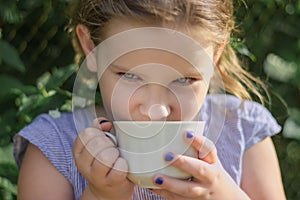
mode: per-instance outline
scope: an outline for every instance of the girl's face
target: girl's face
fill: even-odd
[[[110,120],[126,120],[142,121],[155,120],[182,121],[195,120],[198,114],[208,90],[209,80],[210,75],[204,74],[202,70],[194,66],[185,59],[180,56],[162,49],[139,49],[125,54],[113,61],[105,70],[101,76],[99,83],[104,106]],[[106,36],[109,37],[116,33],[143,26],[127,20],[115,20],[110,23]],[[206,44],[204,51],[206,56],[195,59],[202,63],[198,65],[203,68],[203,63],[212,63],[207,60],[212,60],[213,54],[213,50],[212,46]],[[197,39],[186,33],[185,33],[190,37]],[[177,30],[184,33],[184,30]]]

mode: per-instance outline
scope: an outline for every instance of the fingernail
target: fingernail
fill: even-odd
[[[99,121],[99,124],[101,124],[109,122],[108,120],[103,120]]]
[[[193,138],[194,137],[194,133],[190,131],[189,130],[186,134],[186,137],[189,138]]]
[[[156,177],[155,183],[159,185],[162,185],[163,183],[163,178],[162,177],[158,177],[157,179]]]
[[[165,157],[165,161],[172,161],[174,158],[174,154],[170,152],[168,153],[167,153]]]

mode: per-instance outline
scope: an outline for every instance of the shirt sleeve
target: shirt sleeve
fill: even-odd
[[[277,122],[275,119],[267,109],[263,106],[255,102],[246,101],[242,110],[240,113],[241,120],[241,124],[243,129],[245,141],[245,149],[249,148],[255,144],[261,141],[265,138],[269,136],[273,136],[281,131],[281,127]]]
[[[71,155],[72,144],[68,143],[68,139],[63,130],[55,123],[55,119],[48,115],[44,114],[37,117],[31,124],[27,126],[23,129],[15,136],[14,141],[14,155],[18,165],[21,166],[21,164],[25,150],[26,150],[28,142],[38,147],[41,151],[48,159],[58,170],[62,174],[68,179],[70,180],[70,169]]]

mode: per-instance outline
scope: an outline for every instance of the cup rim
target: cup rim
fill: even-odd
[[[130,123],[143,124],[147,124],[151,123],[156,124],[160,124],[167,123],[171,124],[175,123],[173,124],[178,124],[183,123],[181,124],[194,123],[206,123],[206,121],[129,121],[131,120],[125,121],[122,120],[120,121],[117,120],[112,122],[115,124],[125,124]]]

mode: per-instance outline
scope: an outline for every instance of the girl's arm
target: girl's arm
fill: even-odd
[[[274,146],[270,137],[267,138],[256,144],[248,149],[245,153],[243,159],[243,173],[241,185],[242,189],[254,200],[261,200],[265,199],[278,200],[286,200],[283,187],[281,177],[278,161]]]
[[[30,200],[34,199],[53,200],[74,200],[73,190],[70,184],[66,178],[56,169],[44,155],[35,145],[29,144],[26,151],[20,171],[18,183],[18,200]]]

